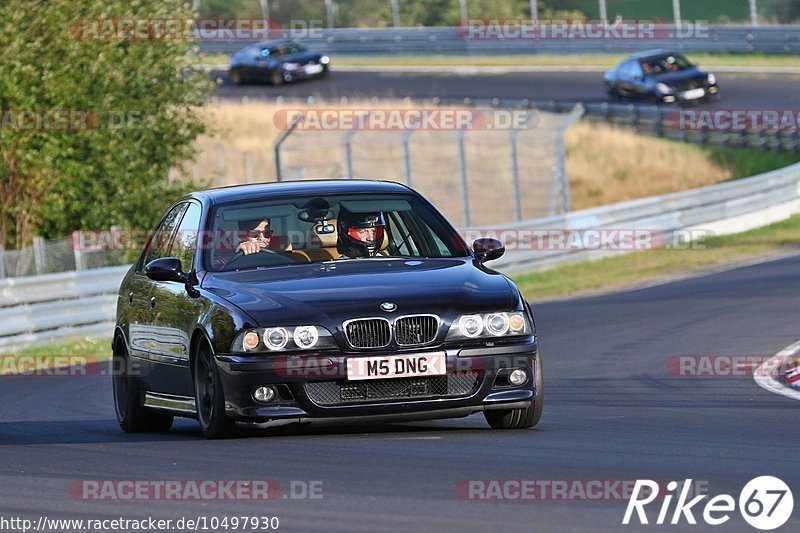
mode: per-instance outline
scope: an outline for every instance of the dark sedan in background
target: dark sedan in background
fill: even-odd
[[[326,76],[329,70],[330,59],[326,55],[308,50],[301,45],[289,40],[277,40],[257,43],[249,46],[235,53],[231,60],[229,72],[232,81],[238,85],[253,82],[265,82],[277,86],[297,80]]]
[[[605,74],[605,84],[607,93],[612,99],[629,98],[658,103],[687,103],[718,99],[720,94],[715,74],[703,72],[697,65],[691,63],[684,55],[664,50],[653,50],[635,54],[624,60]]]
[[[398,183],[357,180],[325,180],[236,186],[197,192],[181,198],[170,209],[120,287],[113,345],[115,406],[119,423],[126,432],[169,430],[175,415],[196,418],[208,438],[230,434],[235,421],[256,422],[285,419],[374,419],[412,420],[460,417],[482,411],[492,428],[521,429],[537,425],[543,409],[541,361],[531,308],[508,278],[484,265],[505,253],[500,241],[478,238],[470,248],[443,216],[421,195]]]

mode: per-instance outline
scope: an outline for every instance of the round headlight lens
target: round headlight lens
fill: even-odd
[[[707,80],[708,78],[708,83],[712,85],[716,83],[716,78],[714,74],[708,74]]]
[[[477,337],[482,332],[482,321],[480,315],[465,315],[459,318],[459,329],[462,335],[471,338]]]
[[[486,316],[486,327],[490,334],[497,336],[505,334],[509,328],[509,319],[507,313],[494,313]]]
[[[243,346],[245,350],[254,350],[258,346],[259,342],[259,336],[257,333],[250,331],[252,332],[248,332],[244,335],[243,342]]]
[[[328,64],[330,62],[330,58],[327,56],[322,56],[320,59],[320,63],[324,65]]]
[[[512,314],[509,318],[509,330],[513,333],[520,333],[524,331],[525,327],[525,320],[521,314]]]
[[[294,340],[299,348],[308,349],[314,346],[318,342],[319,336],[318,329],[314,326],[301,326],[294,329]]]
[[[656,90],[660,93],[663,94],[667,94],[672,92],[672,91],[671,87],[666,84],[662,83],[658,83],[656,86]]]
[[[270,350],[281,350],[287,345],[289,338],[287,330],[281,327],[282,328],[270,328],[265,331],[264,338],[264,342]]]

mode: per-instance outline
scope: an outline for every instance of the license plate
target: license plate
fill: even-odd
[[[312,65],[309,65],[305,66],[305,72],[307,75],[311,75],[320,73],[324,70],[323,69],[322,65],[316,64]]]
[[[351,381],[375,379],[383,379],[407,377],[432,376],[438,376],[446,374],[446,356],[443,352],[434,354],[412,355],[378,356],[351,358],[347,359],[347,379]]]
[[[686,99],[695,99],[702,98],[705,94],[704,89],[700,88],[692,90],[685,91],[682,96]]]

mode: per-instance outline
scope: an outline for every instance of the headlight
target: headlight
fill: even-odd
[[[483,314],[462,315],[453,321],[448,332],[447,340],[482,338],[494,338],[532,334],[532,328],[524,312],[514,311],[516,312],[498,312]]]
[[[656,89],[659,93],[664,94],[668,94],[672,92],[672,88],[666,84],[662,83],[658,83],[656,86]]]
[[[317,342],[319,338],[318,329],[314,326],[300,326],[295,329],[293,337],[295,342],[299,348],[308,349],[313,347]]]
[[[709,84],[713,85],[716,84],[716,78],[714,74],[708,74],[707,79]]]
[[[320,63],[324,65],[326,65],[330,62],[330,58],[327,56],[322,56],[320,59]]]
[[[288,71],[291,71],[296,70],[301,67],[300,66],[299,64],[295,63],[285,63],[284,65],[283,63],[283,68]]]
[[[478,337],[483,329],[483,318],[479,315],[464,315],[459,318],[458,323],[459,332],[464,336],[470,338]]]
[[[266,329],[263,337],[264,343],[267,347],[269,349],[274,351],[283,349],[288,344],[289,338],[289,334],[287,330],[281,327],[282,328],[270,328]]]
[[[337,346],[330,332],[325,327],[310,325],[290,327],[275,327],[244,330],[237,335],[231,348],[231,353],[249,353],[308,350],[313,349],[317,350],[336,349]]]

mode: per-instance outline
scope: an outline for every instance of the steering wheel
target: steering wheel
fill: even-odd
[[[243,265],[237,265],[238,263],[242,263],[244,258],[253,256],[257,254],[266,252],[275,254],[276,252],[267,248],[263,248],[254,254],[249,254],[245,255],[243,251],[241,250],[236,251],[226,262],[221,269],[225,271],[230,270],[234,270],[238,267],[240,267]]]

